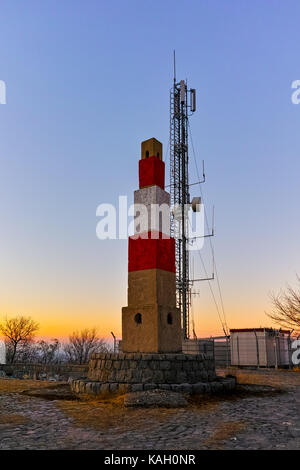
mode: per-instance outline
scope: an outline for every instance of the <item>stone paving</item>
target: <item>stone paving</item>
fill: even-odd
[[[248,383],[252,385],[240,385],[232,396],[206,397],[193,397],[187,407],[175,409],[127,409],[118,404],[114,407],[104,403],[56,400],[24,395],[17,392],[0,394],[0,449],[128,449],[181,450],[214,449],[300,449],[300,372],[287,372],[240,371],[237,375],[240,383]],[[89,421],[89,413],[93,420]]]

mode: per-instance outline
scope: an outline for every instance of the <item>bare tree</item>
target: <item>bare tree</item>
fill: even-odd
[[[59,362],[59,357],[60,343],[58,339],[54,339],[50,342],[47,342],[43,340],[39,341],[36,345],[36,347],[38,362],[44,364],[53,364]]]
[[[92,353],[101,352],[108,352],[109,349],[105,341],[97,336],[96,328],[90,329],[85,329],[80,332],[75,332],[69,336],[69,342],[64,346],[64,350],[66,357],[69,362],[80,364],[84,364],[88,362],[89,358]]]
[[[40,326],[29,317],[20,316],[9,319],[6,318],[2,324],[0,324],[0,332],[5,338],[7,343],[11,349],[10,362],[14,363],[17,351],[20,346],[24,346],[32,341],[35,334]]]
[[[33,363],[37,362],[37,358],[36,343],[32,340],[26,340],[19,344],[14,357],[14,363]],[[14,348],[12,343],[7,339],[5,340],[6,346],[6,358],[8,363],[11,363],[14,352]]]
[[[296,332],[300,332],[300,277],[297,276],[299,286],[297,290],[288,285],[285,291],[281,290],[279,294],[271,294],[271,301],[274,309],[270,312],[266,312],[267,316],[283,327],[286,328],[296,330]]]

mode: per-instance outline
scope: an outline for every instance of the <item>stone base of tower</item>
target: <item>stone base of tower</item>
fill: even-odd
[[[88,378],[84,380],[76,380],[71,383],[72,390],[76,393],[88,394],[119,393],[160,389],[192,394],[212,393],[229,391],[235,389],[235,378],[222,378],[216,376],[214,359],[204,354],[171,354],[119,353],[117,354],[93,354],[90,360]]]

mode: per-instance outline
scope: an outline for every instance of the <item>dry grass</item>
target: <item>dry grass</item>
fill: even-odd
[[[178,412],[176,409],[153,408],[149,409],[142,408],[130,409],[124,407],[124,395],[116,395],[112,397],[102,397],[98,399],[92,399],[88,398],[80,401],[61,401],[57,403],[61,410],[68,416],[73,418],[74,424],[80,427],[88,427],[103,431],[113,428],[117,428],[119,432],[141,429],[145,427],[145,422],[147,422],[147,429],[153,429]]]
[[[286,388],[292,387],[300,385],[300,376],[290,371],[281,372],[268,375],[260,372],[249,374],[245,373],[241,373],[237,374],[238,383],[243,384],[249,384],[266,385],[281,389]]]
[[[291,387],[300,386],[300,379],[299,368],[295,368],[290,370],[286,369],[260,369],[256,370],[240,369],[232,367],[227,369],[217,369],[218,375],[222,375],[231,374],[236,376],[238,384],[247,384],[260,385],[271,386],[279,389],[283,389]]]
[[[224,401],[224,396],[220,395],[191,395],[189,398],[189,402],[193,407],[198,409],[198,410],[207,412],[208,411],[215,411],[218,406],[219,406],[220,402]]]
[[[216,423],[216,429],[213,433],[203,444],[205,446],[211,447],[218,450],[223,448],[224,445],[227,440],[234,437],[246,428],[246,423],[243,421],[230,421],[224,422]]]
[[[29,421],[28,420],[27,418],[23,416],[18,414],[0,413],[0,426],[3,425],[20,425],[25,424]]]
[[[8,379],[0,379],[0,394],[15,393],[20,393],[28,390],[46,388],[46,387],[53,386],[53,382],[43,381],[30,380]]]

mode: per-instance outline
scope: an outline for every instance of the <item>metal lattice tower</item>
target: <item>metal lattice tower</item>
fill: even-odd
[[[174,76],[174,84],[170,91],[170,176],[171,214],[171,236],[175,238],[176,283],[177,299],[177,306],[180,310],[182,318],[182,330],[184,339],[188,338],[190,329],[189,320],[189,316],[191,292],[191,284],[189,270],[189,254],[188,245],[189,241],[188,226],[188,209],[190,202],[188,165],[189,161],[188,152],[188,125],[189,113],[195,112],[195,89],[188,90],[184,79],[177,83]],[[190,95],[190,104],[188,104],[188,95]]]

